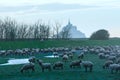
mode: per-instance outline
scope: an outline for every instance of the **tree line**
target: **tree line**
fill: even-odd
[[[71,28],[67,27],[62,28],[62,30],[60,30],[61,26],[62,25],[56,22],[53,26],[52,24],[52,26],[49,24],[42,23],[42,22],[38,20],[38,21],[33,24],[30,25],[26,24],[22,24],[18,23],[14,20],[10,18],[6,17],[8,18],[3,19],[5,20],[0,20],[0,40],[8,40],[23,39],[37,39],[42,40],[51,38],[54,39],[52,38],[57,39],[69,39],[71,35],[70,33],[70,29]],[[101,29],[97,31],[92,34],[91,35],[89,39],[92,40],[105,40],[109,39],[110,34],[109,33],[107,30]]]
[[[10,19],[12,18],[5,18],[4,20],[0,20],[0,39],[10,40],[21,39],[44,39],[53,38],[60,39],[58,38],[65,39],[69,38],[69,35],[66,34],[69,34],[69,29],[64,30],[64,28],[61,32],[60,30],[61,26],[59,23],[55,23],[55,25],[51,26],[50,24],[46,24],[39,21],[39,20],[35,23],[30,25],[26,24],[20,24],[16,22],[17,21]]]

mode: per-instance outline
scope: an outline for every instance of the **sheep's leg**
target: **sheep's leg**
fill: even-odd
[[[34,67],[33,69],[32,67],[32,71],[35,71]]]
[[[118,73],[118,69],[116,69],[116,73]]]
[[[22,68],[20,72],[23,73],[23,69]]]
[[[87,72],[87,66],[85,66],[85,72]]]
[[[92,72],[92,65],[90,68],[90,72]]]
[[[111,74],[113,74],[113,69],[111,69]]]

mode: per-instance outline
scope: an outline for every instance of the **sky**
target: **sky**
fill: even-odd
[[[77,26],[77,29],[84,33],[85,33],[86,37],[88,37],[94,32],[100,29],[105,29],[109,31],[110,35],[110,37],[120,37],[120,30],[119,32],[120,24],[120,0],[0,0],[0,19],[4,19],[7,17],[9,17],[16,20],[17,22],[21,23],[25,23],[29,24],[34,23],[38,20],[40,20],[43,22],[48,23],[52,25],[54,25],[56,22],[61,24],[61,26],[63,26],[67,25],[68,21],[70,20],[73,25]]]

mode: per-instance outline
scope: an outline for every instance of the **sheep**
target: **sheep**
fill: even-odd
[[[103,66],[103,69],[108,68],[109,68],[109,65],[114,63],[112,62],[114,61],[109,60],[105,62]]]
[[[82,61],[82,63],[81,63],[85,69],[85,72],[87,72],[87,69],[88,67],[91,73],[93,69],[93,63],[90,61]]]
[[[68,56],[67,55],[63,55],[62,60],[66,62],[68,60]]]
[[[84,57],[84,53],[80,53],[78,56],[78,59],[83,59]]]
[[[35,63],[35,59],[37,59],[33,56],[34,57],[30,57],[28,60],[31,64],[31,62],[34,63]]]
[[[117,57],[116,63],[120,63],[120,56],[118,59]]]
[[[113,63],[115,64],[110,64],[109,68],[111,71],[111,73],[112,75],[115,70],[116,72],[117,73],[120,69],[120,64],[117,64]]]
[[[23,65],[20,71],[22,74],[23,72],[24,71],[32,69],[30,70],[35,71],[34,66],[35,66],[34,63],[29,63],[24,65]]]
[[[53,52],[54,57],[58,56],[58,52]]]
[[[72,59],[73,59],[73,54],[69,54],[69,58]]]
[[[73,53],[72,52],[68,52],[67,54],[70,59],[73,59]]]
[[[114,62],[116,60],[116,56],[110,56],[109,55],[108,60],[112,60]]]
[[[37,60],[37,61],[42,69],[42,72],[44,72],[44,69],[49,69],[47,70],[51,71],[51,63],[43,63],[43,61],[41,60]]]
[[[59,61],[57,62],[53,65],[53,69],[59,68],[63,69],[63,62]]]
[[[80,66],[81,60],[75,60],[77,61],[72,61],[70,64],[70,68],[77,66],[78,67],[82,67]]]
[[[103,53],[99,53],[98,55],[100,59],[104,59],[105,58],[105,54]]]

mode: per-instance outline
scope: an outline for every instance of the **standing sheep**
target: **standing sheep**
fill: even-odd
[[[68,59],[68,55],[63,55],[62,59],[65,63]]]
[[[82,64],[85,69],[86,73],[87,72],[88,67],[91,73],[93,69],[93,63],[90,61],[82,61]]]
[[[100,53],[98,54],[99,58],[100,59],[105,59],[105,54],[104,53]]]
[[[109,70],[110,68],[112,75],[115,70],[117,74],[118,71],[120,71],[120,64],[110,64],[109,68]]]
[[[103,69],[108,68],[109,68],[109,65],[114,63],[112,62],[114,61],[109,60],[105,62],[103,66]]]
[[[55,57],[58,56],[58,52],[53,52],[53,56]]]
[[[114,62],[116,60],[116,56],[110,56],[109,55],[108,60],[112,60]]]
[[[78,59],[83,59],[84,57],[84,53],[80,53],[78,56]]]
[[[42,69],[42,72],[44,72],[44,69],[49,69],[47,70],[51,71],[51,63],[43,63],[43,61],[41,60],[37,60],[37,61]]]
[[[72,61],[70,64],[70,68],[77,66],[78,67],[82,67],[80,66],[81,60],[75,60],[77,61]]]
[[[63,69],[63,62],[59,61],[57,62],[53,65],[53,69],[59,68]]]
[[[22,73],[24,72],[22,71],[30,70],[35,71],[34,66],[35,66],[34,63],[29,63],[24,65],[23,65],[20,71]]]

